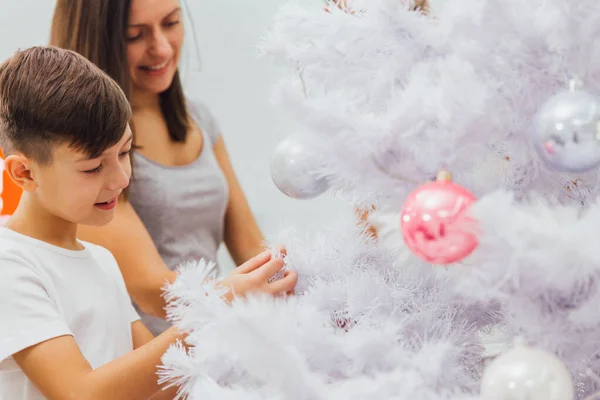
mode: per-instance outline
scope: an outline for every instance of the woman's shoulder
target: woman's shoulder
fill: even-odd
[[[194,117],[212,117],[212,113],[210,109],[206,103],[202,100],[197,98],[193,98],[189,96],[185,96],[185,100],[188,111]]]
[[[186,97],[186,104],[190,115],[199,126],[205,135],[206,134],[214,145],[221,134],[221,130],[218,122],[211,110],[204,101],[194,98]]]

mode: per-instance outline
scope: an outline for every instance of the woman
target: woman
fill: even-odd
[[[106,247],[116,256],[130,293],[146,325],[157,335],[167,328],[162,291],[166,281],[172,282],[176,275],[173,270],[184,262],[202,259],[216,261],[218,246],[224,241],[235,263],[239,265],[262,251],[263,238],[232,168],[217,122],[203,105],[186,102],[178,72],[178,64],[184,38],[181,4],[178,0],[57,0],[51,31],[51,44],[79,52],[95,63],[119,83],[131,101],[133,112],[131,125],[134,132],[136,149],[133,155],[133,176],[128,192],[121,200],[112,223],[102,228],[82,228],[79,235],[83,239]],[[288,274],[290,283],[296,278]]]

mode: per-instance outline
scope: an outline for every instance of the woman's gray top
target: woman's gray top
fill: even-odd
[[[166,166],[150,160],[138,153],[133,154],[133,177],[130,184],[129,200],[145,226],[166,265],[173,270],[183,263],[203,259],[217,263],[217,252],[223,237],[224,218],[229,196],[227,182],[213,152],[213,147],[221,133],[216,121],[207,108],[201,103],[188,103],[189,113],[201,130],[203,137],[203,146],[199,157],[191,163],[183,166]],[[135,306],[145,324],[156,336],[171,326],[169,322],[143,313]]]

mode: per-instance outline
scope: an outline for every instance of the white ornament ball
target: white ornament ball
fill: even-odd
[[[310,199],[318,196],[325,192],[329,187],[326,180],[315,175],[314,170],[314,160],[311,154],[313,150],[301,136],[291,136],[281,142],[275,149],[271,162],[271,176],[274,183],[281,192],[289,197],[297,199]]]
[[[547,166],[552,169],[560,172],[579,173],[587,171],[600,165],[600,97],[582,90],[576,90],[573,83],[571,90],[558,93],[543,104],[534,119],[534,132],[532,138],[534,146]]]
[[[482,379],[481,386],[481,400],[574,400],[574,387],[572,378],[570,373],[563,363],[555,356],[545,351],[531,347],[521,342],[517,342],[511,350],[497,357],[486,366]]]

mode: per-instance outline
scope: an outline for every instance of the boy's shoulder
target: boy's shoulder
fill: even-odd
[[[115,282],[120,286],[124,286],[123,278],[116,260],[110,251],[103,247],[88,242],[78,241],[84,246],[84,250],[68,250],[21,234],[0,226],[0,276],[8,276],[21,283],[27,280],[34,280],[42,285],[54,285],[55,281],[63,282],[66,276],[84,283],[90,280],[102,280],[109,276],[110,281]],[[11,284],[6,278],[4,284]]]
[[[87,242],[79,241],[85,249],[84,251],[77,251],[64,249],[42,241],[21,234],[4,227],[0,227],[0,260],[5,261],[11,261],[34,266],[42,261],[46,265],[54,259],[79,259],[78,262],[85,262],[85,259],[94,259],[103,264],[116,262],[111,252],[103,247]]]
[[[95,259],[99,260],[116,265],[117,265],[116,259],[110,250],[104,247],[90,242],[79,240],[79,243],[83,245],[86,249],[88,251],[92,254]]]
[[[20,240],[19,234],[7,228],[2,227],[0,230],[0,261],[10,261],[29,264],[35,256],[35,250],[25,241]]]

